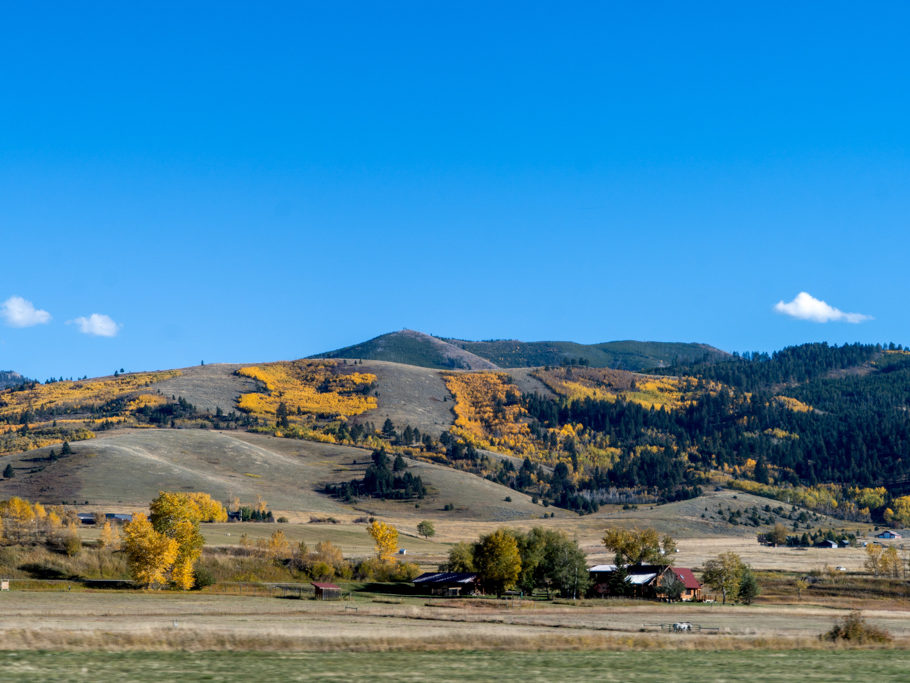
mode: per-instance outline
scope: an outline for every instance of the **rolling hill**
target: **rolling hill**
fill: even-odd
[[[533,367],[549,365],[582,364],[594,367],[606,367],[640,372],[675,365],[720,360],[730,357],[726,352],[704,344],[626,341],[617,341],[586,345],[573,342],[544,341],[540,342],[526,342],[515,340],[470,341],[435,337],[411,330],[404,330],[383,335],[363,343],[320,354],[314,358],[340,358],[388,361],[438,369],[482,370],[487,369]]]
[[[0,500],[15,495],[52,504],[87,504],[108,508],[144,508],[161,490],[184,491],[204,491],[223,501],[235,496],[246,504],[253,504],[260,495],[273,510],[350,518],[362,516],[365,509],[375,513],[445,519],[503,521],[540,517],[544,508],[531,502],[530,497],[498,484],[455,469],[420,461],[409,461],[408,470],[422,478],[430,490],[417,509],[412,501],[363,500],[358,503],[345,503],[320,492],[322,485],[362,477],[371,460],[368,449],[238,432],[171,429],[133,429],[101,434],[98,438],[73,444],[71,454],[52,461],[49,448],[37,449],[3,459],[13,467],[14,477],[0,480]],[[443,509],[451,503],[453,510]]]

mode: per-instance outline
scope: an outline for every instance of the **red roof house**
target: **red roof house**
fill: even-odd
[[[702,598],[702,585],[695,577],[691,569],[679,567],[669,567],[667,571],[671,572],[684,584],[684,589],[679,598],[684,601],[700,601]]]

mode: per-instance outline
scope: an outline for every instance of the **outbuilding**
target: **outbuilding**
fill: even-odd
[[[341,588],[334,584],[321,582],[313,582],[312,585],[314,587],[315,599],[320,600],[337,600],[341,599]]]
[[[456,596],[470,594],[475,591],[477,578],[475,573],[450,572],[428,572],[417,577],[413,581],[415,588],[423,592],[428,592],[433,595]]]

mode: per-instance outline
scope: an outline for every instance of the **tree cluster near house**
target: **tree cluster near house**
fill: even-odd
[[[673,556],[677,548],[675,539],[666,533],[662,535],[652,528],[640,529],[608,528],[602,540],[606,548],[615,553],[615,561],[617,565],[656,564],[662,563],[668,565],[673,563]]]
[[[536,590],[545,590],[548,597],[551,593],[573,598],[585,595],[589,582],[586,559],[577,542],[560,531],[536,527],[525,533],[513,529],[503,528],[483,536],[474,543],[458,543],[451,548],[448,560],[440,569],[444,571],[463,573],[476,572],[478,582],[484,591],[498,595],[515,588],[529,595]]]

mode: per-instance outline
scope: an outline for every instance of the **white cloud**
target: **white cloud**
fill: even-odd
[[[116,336],[119,331],[121,326],[108,316],[103,314],[94,313],[87,317],[79,317],[71,321],[78,325],[81,333],[97,336],[112,337]]]
[[[0,316],[6,321],[7,325],[14,327],[29,327],[47,323],[51,320],[51,316],[47,311],[36,309],[32,303],[19,296],[10,296],[0,307]]]
[[[858,323],[872,319],[872,316],[858,313],[846,313],[812,296],[806,292],[801,292],[790,302],[779,301],[773,308],[776,312],[799,319],[822,323],[829,322],[839,322]]]

